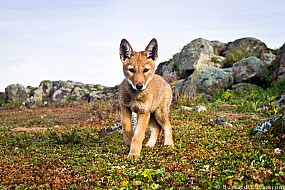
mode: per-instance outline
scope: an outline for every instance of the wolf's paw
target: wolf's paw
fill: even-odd
[[[140,156],[140,154],[128,154],[128,158],[127,156],[128,159],[139,158]]]
[[[167,142],[169,143],[164,143],[164,147],[165,146],[169,147],[174,148],[174,143],[172,142]]]
[[[155,145],[155,143],[149,142],[148,141],[145,145],[145,147],[153,148]]]
[[[172,138],[166,138],[164,142],[164,146],[173,147],[174,147],[174,143]]]

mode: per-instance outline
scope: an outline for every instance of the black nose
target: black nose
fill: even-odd
[[[141,84],[136,84],[136,88],[139,90],[141,90],[143,87],[143,85]]]

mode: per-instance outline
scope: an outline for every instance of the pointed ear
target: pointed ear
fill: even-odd
[[[158,46],[157,41],[154,37],[149,43],[145,50],[145,51],[147,54],[147,59],[151,59],[155,61],[158,57]]]
[[[122,39],[120,45],[120,59],[123,61],[125,61],[125,59],[129,59],[131,58],[131,54],[133,51],[132,47],[131,46],[127,40],[126,39]]]

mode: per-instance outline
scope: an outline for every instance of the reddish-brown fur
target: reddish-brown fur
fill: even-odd
[[[132,158],[135,157],[139,157],[142,148],[142,144],[145,134],[146,129],[149,125],[151,132],[151,137],[145,146],[153,147],[155,144],[162,127],[164,131],[165,140],[164,145],[169,146],[173,146],[172,131],[170,120],[170,107],[172,100],[172,91],[170,86],[163,78],[158,75],[154,74],[155,70],[155,62],[157,58],[157,43],[156,39],[152,39],[144,51],[140,52],[134,52],[128,41],[123,39],[120,46],[120,55],[123,66],[124,74],[126,78],[120,85],[119,90],[119,99],[121,110],[121,118],[123,126],[124,138],[125,143],[130,146],[130,151],[128,157]],[[134,132],[131,123],[131,116],[132,112],[137,113],[137,125]]]

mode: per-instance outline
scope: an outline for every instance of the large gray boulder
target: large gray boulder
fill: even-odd
[[[213,48],[214,54],[219,56],[220,54],[221,56],[222,52],[224,52],[227,46],[227,44],[216,40],[215,41],[211,41],[211,44]]]
[[[52,88],[53,88],[53,84],[52,81],[47,80],[43,80],[45,81],[42,81],[37,89],[33,90],[31,95],[33,96],[35,104],[36,103],[42,103],[44,101],[48,100],[51,94]]]
[[[171,83],[173,81],[177,80],[178,76],[177,77],[176,67],[176,63],[174,58],[167,61],[163,62],[159,64],[155,72],[157,74],[161,76],[169,83]]]
[[[28,97],[28,95],[24,86],[20,84],[11,84],[5,88],[5,93],[4,98],[6,103],[21,103],[25,101]]]
[[[45,95],[49,96],[50,94],[50,90],[51,92],[52,86],[53,86],[52,81],[48,80],[45,80],[41,82],[39,88],[42,90],[43,94],[44,95]]]
[[[244,38],[238,39],[233,42],[228,43],[226,48],[222,53],[221,52],[222,56],[226,57],[228,62],[227,61],[228,66],[230,66],[235,62],[240,61],[240,60],[251,56],[260,57],[261,54],[269,51],[268,50],[268,49],[265,43],[264,43],[258,39],[249,37]]]
[[[84,88],[84,86],[80,87],[81,86],[75,86],[72,90],[70,94],[71,96],[75,97],[76,100],[80,100],[85,94],[89,93],[87,89]]]
[[[157,68],[156,73],[162,76],[167,82],[171,82],[180,79],[184,79],[191,75],[194,71],[194,70],[198,68],[202,68],[212,66],[222,68],[225,66],[226,59],[224,57],[220,56],[220,52],[224,50],[227,45],[223,43],[218,41],[211,41],[201,38],[199,38],[192,41],[188,44],[184,46],[181,52],[174,55],[173,58],[168,61],[159,64]]]
[[[272,65],[276,59],[276,55],[271,52],[267,52],[265,53],[261,53],[260,55],[260,59],[265,63],[266,67],[268,67],[272,66]]]
[[[59,89],[55,91],[52,95],[52,101],[55,102],[63,102],[67,101],[67,97],[68,93],[65,91],[61,89]]]
[[[176,84],[174,91],[175,97],[179,97],[181,95],[185,95],[188,97],[190,97],[198,95],[203,95],[210,96],[220,90],[223,90],[230,87],[233,83],[233,79],[232,70],[231,68],[223,69],[215,67],[205,67],[207,68],[200,69],[196,69],[192,75],[186,79],[182,81],[178,81]]]
[[[71,93],[76,84],[76,82],[68,80],[69,81],[63,81],[63,87],[62,85],[61,90],[69,94],[70,93]]]
[[[197,63],[200,58],[201,53],[208,54],[214,54],[214,51],[210,41],[202,38],[198,38],[190,42],[190,43],[183,47],[182,51],[180,52],[179,59],[177,66],[179,78],[185,78],[193,73],[193,72],[196,68]]]
[[[237,83],[250,83],[262,86],[266,85],[266,81],[268,77],[267,69],[266,66],[262,60],[256,57],[250,57],[245,59],[244,59],[233,64],[233,71],[234,81]]]

